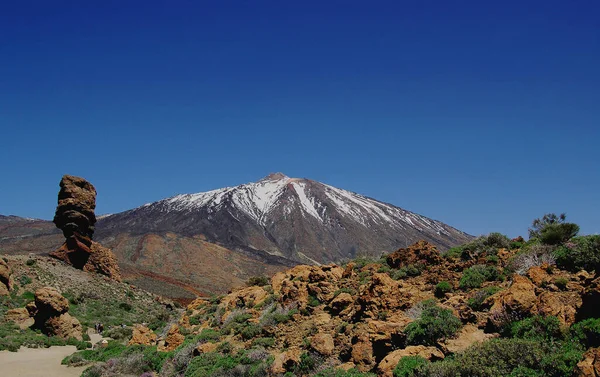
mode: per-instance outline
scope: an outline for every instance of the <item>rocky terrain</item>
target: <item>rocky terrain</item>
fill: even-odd
[[[499,234],[491,234],[443,253],[424,240],[376,260],[358,259],[344,265],[300,265],[278,273],[269,279],[252,279],[248,286],[224,296],[197,299],[189,304],[177,323],[170,327],[160,347],[152,330],[142,325],[136,326],[127,346],[118,350],[129,357],[116,357],[111,365],[97,363],[88,370],[89,375],[106,376],[142,372],[128,360],[132,353],[140,352],[149,357],[148,376],[321,376],[353,377],[373,375],[391,376],[597,376],[600,341],[600,321],[597,310],[600,304],[600,279],[594,272],[600,265],[600,236],[565,238],[558,244],[546,244],[537,239],[526,242],[522,239],[510,240]]]
[[[442,251],[473,238],[445,224],[395,206],[311,180],[292,178],[277,172],[256,182],[201,193],[180,195],[148,204],[132,210],[100,218],[95,225],[94,238],[114,251],[124,279],[159,294],[190,300],[198,294],[222,293],[232,288],[241,286],[248,278],[258,275],[270,275],[298,264],[324,264],[349,260],[361,256],[377,256],[422,239],[437,245]],[[46,253],[56,249],[62,240],[53,228],[41,221],[3,216],[0,220],[0,250],[5,253]],[[91,218],[84,216],[86,224],[92,224]]]
[[[4,256],[0,261],[0,265],[7,266],[11,280],[11,291],[0,295],[0,351],[5,349],[16,351],[20,346],[43,347],[54,345],[72,344],[83,348],[87,347],[85,329],[93,328],[96,323],[103,323],[108,333],[117,338],[131,335],[133,325],[137,323],[145,323],[159,332],[167,325],[171,317],[177,312],[174,303],[125,283],[119,282],[106,276],[76,269],[54,258],[39,256]]]

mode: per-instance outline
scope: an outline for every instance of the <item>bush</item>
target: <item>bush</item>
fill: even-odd
[[[476,292],[473,297],[468,299],[467,303],[469,307],[470,307],[474,310],[479,311],[482,309],[483,303],[486,299],[501,290],[501,288],[493,286],[489,286],[481,289]]]
[[[567,288],[568,283],[568,279],[561,277],[562,278],[557,278],[554,282],[554,283],[559,289],[564,290]]]
[[[416,372],[424,367],[429,361],[420,356],[410,356],[401,358],[396,366],[393,371],[393,377],[410,377],[414,376]]]
[[[240,333],[242,337],[244,340],[248,340],[253,338],[261,334],[263,329],[259,326],[254,324],[250,324],[242,329],[241,333]]]
[[[246,283],[247,286],[262,286],[269,285],[270,282],[268,277],[264,276],[252,276],[254,277],[250,277]]]
[[[452,290],[452,286],[449,282],[445,281],[441,281],[443,282],[438,283],[435,288],[435,296],[438,297],[444,297],[445,294],[451,292]]]
[[[536,219],[533,221],[532,226],[529,230],[529,236],[533,239],[539,239],[542,244],[553,245],[557,245],[565,242],[578,234],[579,230],[579,225],[572,223],[567,223],[565,214],[558,215],[551,213],[553,214],[546,214],[541,218]]]
[[[555,246],[547,245],[543,245],[535,242],[523,248],[522,250],[513,257],[511,259],[507,267],[507,271],[523,275],[533,266],[538,266],[544,263],[551,265],[556,264],[556,259],[554,255]]]
[[[265,337],[263,338],[257,338],[252,342],[252,346],[255,347],[261,347],[268,348],[273,346],[275,342],[274,338],[269,337]]]
[[[479,288],[486,281],[492,281],[498,279],[499,275],[498,270],[493,266],[479,265],[475,265],[464,271],[459,284],[460,288],[465,289]]]
[[[446,377],[469,377],[473,376],[482,377],[513,376],[512,377],[522,376],[567,377],[572,375],[575,366],[582,356],[583,350],[569,343],[552,342],[524,339],[493,339],[473,346],[462,353],[438,362],[425,364],[422,370],[417,370],[414,376],[423,377],[427,376]]]
[[[451,311],[437,306],[434,300],[428,300],[421,303],[422,310],[420,318],[412,322],[406,327],[404,331],[406,335],[406,343],[409,345],[434,345],[438,340],[448,338],[454,335],[462,326],[461,321],[453,315]]]
[[[589,236],[574,237],[571,242],[557,248],[554,253],[557,265],[560,267],[573,271],[584,269],[588,271],[600,271],[600,235],[593,235]]]
[[[564,336],[559,319],[554,316],[547,316],[545,317],[538,315],[526,319],[512,323],[510,327],[511,335],[514,337],[524,339],[534,339],[538,340],[551,339],[562,339]]]
[[[571,326],[570,331],[571,337],[583,345],[587,348],[592,347],[600,347],[600,318],[590,318],[577,323]]]
[[[32,266],[36,264],[36,260],[34,259],[29,259],[26,261],[26,265],[28,266]]]

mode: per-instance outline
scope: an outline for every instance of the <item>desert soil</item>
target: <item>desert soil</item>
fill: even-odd
[[[0,376],[5,377],[79,377],[88,366],[78,367],[68,367],[60,364],[63,358],[72,354],[77,351],[76,346],[54,346],[49,348],[39,348],[37,349],[21,347],[18,352],[0,351]],[[90,341],[95,344],[104,338],[100,335],[96,334],[92,329],[87,329],[90,336]]]
[[[44,348],[34,349],[21,347],[18,352],[0,351],[0,355],[1,375],[8,377],[79,377],[86,367],[67,367],[60,364],[63,358],[77,351],[75,346],[54,346],[49,348]]]

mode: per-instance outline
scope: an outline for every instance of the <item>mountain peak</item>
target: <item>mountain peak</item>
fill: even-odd
[[[267,176],[260,180],[261,181],[276,181],[285,179],[289,179],[289,177],[284,174],[280,172],[274,172],[276,173],[271,173]]]

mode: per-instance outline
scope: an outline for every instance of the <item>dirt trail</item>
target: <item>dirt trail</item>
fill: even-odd
[[[78,367],[68,367],[60,364],[63,358],[72,354],[77,351],[76,346],[54,346],[49,348],[37,348],[37,349],[21,347],[18,352],[0,351],[0,376],[5,377],[79,377],[88,366]],[[90,340],[94,345],[103,339],[101,335],[95,333],[93,329],[88,329],[87,332],[90,336]]]
[[[54,346],[49,348],[43,348],[33,349],[21,347],[18,352],[0,351],[0,368],[2,376],[11,377],[79,377],[86,367],[67,367],[60,364],[63,358],[77,351],[75,346]]]

